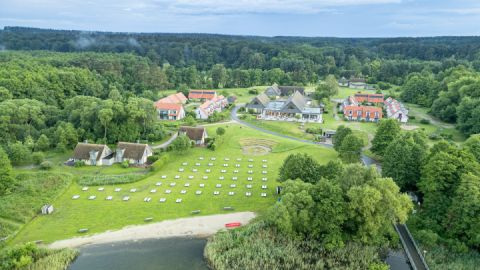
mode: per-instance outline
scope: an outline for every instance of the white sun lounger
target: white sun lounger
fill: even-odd
[[[240,171],[238,170],[234,170],[234,173],[238,173]]]
[[[254,179],[252,177],[248,177],[247,179],[248,181],[252,181]]]
[[[75,195],[71,198],[75,200],[80,198],[80,196],[79,195]]]
[[[137,191],[137,189],[136,188],[131,188],[133,189],[129,189],[131,190],[129,191],[133,193]]]
[[[156,185],[157,186],[161,186],[163,184],[161,182],[157,182]]]
[[[173,178],[178,179],[181,177],[179,175],[174,175],[176,176]]]
[[[96,199],[96,196],[94,195],[90,195],[92,196],[88,196],[90,197],[87,199],[92,200]]]
[[[144,202],[150,202],[151,200],[151,198],[149,197],[145,197],[144,200]]]
[[[249,195],[250,197],[252,193],[250,192],[246,192],[245,195],[249,197]]]
[[[234,192],[228,192],[228,195],[231,196],[235,194]]]
[[[239,161],[243,160],[240,158],[235,159],[238,161]]]
[[[176,199],[176,203],[181,203],[182,201],[182,199]]]
[[[211,160],[216,160],[216,158],[215,157],[211,157]]]
[[[88,187],[84,187],[83,186],[82,191],[87,191],[88,189]]]
[[[200,166],[202,164],[198,163],[195,163],[195,166]]]
[[[125,201],[127,201],[131,198],[128,196],[124,196],[122,200]]]
[[[171,190],[165,190],[166,195],[167,194],[170,194],[171,192]]]
[[[170,184],[171,188],[172,187],[176,185],[176,184],[177,183],[173,182],[171,183]]]
[[[210,169],[206,169],[206,173],[210,173],[212,171]]]
[[[219,179],[220,180],[224,180],[224,176],[220,176]]]
[[[202,191],[198,190],[194,193],[197,195],[203,194],[202,193]]]
[[[235,176],[231,178],[233,179],[231,180],[237,180],[239,178]]]
[[[261,188],[263,189],[267,189],[267,185],[262,185]]]
[[[114,198],[112,196],[108,196],[107,195],[106,200],[112,200]]]
[[[199,171],[195,168],[193,168],[192,170],[193,172],[197,172]]]
[[[247,185],[246,186],[247,189],[251,189],[252,187],[253,186],[249,184]]]
[[[104,187],[100,187],[96,190],[100,191],[104,191]]]
[[[182,194],[186,194],[188,192],[185,190],[181,190],[180,194],[181,193]]]
[[[221,173],[226,173],[228,171],[224,170],[221,170]]]
[[[190,183],[185,183],[184,185],[185,187],[189,187],[190,185]]]
[[[150,189],[150,193],[156,193],[158,191],[156,189],[152,189],[151,191]]]
[[[202,183],[198,185],[202,188],[205,187],[205,184]]]
[[[214,194],[215,195],[219,195],[221,193],[218,191],[214,191],[213,195]]]
[[[268,161],[264,159],[264,160],[261,161],[264,162],[264,163]]]
[[[201,178],[205,179],[208,179],[208,176],[204,176]]]
[[[261,197],[266,197],[267,195],[267,193],[261,193]]]
[[[231,188],[235,188],[236,186],[236,184],[231,184],[230,186]]]
[[[187,177],[189,178],[187,179],[193,179],[195,177],[191,175]]]
[[[262,171],[262,174],[267,174],[269,172],[265,171]]]
[[[253,166],[254,165],[250,164],[249,163],[248,168],[253,168]]]
[[[187,166],[189,164],[187,162],[183,162],[182,164],[183,166]]]
[[[267,181],[267,177],[263,177],[262,180],[263,181]]]
[[[121,188],[115,188],[114,191],[116,192],[120,192],[121,190]]]
[[[184,170],[184,168],[179,168],[179,172],[183,172]]]
[[[220,184],[216,184],[217,189],[218,188],[221,188],[223,186]]]
[[[160,198],[159,202],[160,201],[162,203],[166,201],[166,198]]]
[[[161,177],[162,179],[166,179],[167,176],[166,175],[162,175]]]
[[[199,160],[204,160],[204,157],[199,157]]]
[[[253,174],[253,172],[254,171],[250,170],[249,169],[248,174]]]

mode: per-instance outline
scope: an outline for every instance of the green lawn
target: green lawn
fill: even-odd
[[[77,236],[80,228],[88,228],[90,234],[121,228],[127,225],[144,223],[144,218],[151,217],[156,221],[191,216],[192,210],[201,210],[201,215],[224,213],[223,207],[229,206],[238,211],[262,211],[272,204],[276,199],[275,191],[277,174],[282,162],[289,154],[298,152],[309,153],[323,164],[336,157],[336,153],[331,149],[309,145],[264,134],[237,124],[227,124],[223,143],[214,151],[203,148],[195,148],[186,153],[172,155],[169,163],[158,172],[136,183],[111,186],[104,186],[105,191],[98,191],[96,187],[90,187],[88,191],[81,191],[82,187],[75,183],[71,185],[65,193],[52,202],[56,209],[52,215],[38,216],[25,226],[14,239],[12,243],[17,243],[35,240],[42,240],[46,242]],[[262,156],[248,156],[243,154],[240,142],[244,140],[257,140],[265,139],[274,143],[272,152]],[[98,170],[95,166],[82,168],[67,168],[77,175]],[[121,168],[100,168],[100,173],[117,173]],[[214,134],[217,126],[208,127],[209,134]],[[125,202],[120,199],[124,196],[130,196],[130,200]],[[152,197],[152,202],[144,202],[144,197]],[[95,200],[87,200],[90,195],[98,196]],[[106,196],[114,196],[112,201],[105,201]],[[158,202],[161,197],[168,199],[165,203]],[[195,195],[195,190],[202,190],[202,195]],[[219,196],[212,195],[215,190],[221,191]],[[253,192],[251,197],[244,196],[247,191]],[[73,195],[80,195],[80,199],[72,200]],[[261,197],[260,192],[267,192],[267,197]],[[182,198],[182,203],[175,203],[176,198]],[[113,192],[116,187],[121,188],[121,192]],[[171,194],[164,194],[166,189],[171,189]],[[138,189],[135,193],[128,192],[132,188]],[[199,187],[199,183],[205,183],[204,189]],[[180,190],[187,190],[187,194],[180,194]],[[215,163],[211,168],[206,164],[210,162]],[[247,189],[246,184],[252,184],[252,189]],[[228,191],[234,191],[235,195],[229,196]],[[267,185],[267,190],[261,189],[261,185]],[[247,181],[248,176],[253,177],[253,181]],[[228,170],[225,174],[220,173],[222,169]],[[170,187],[171,182],[176,182],[176,186]],[[253,170],[254,174],[248,174],[247,170]],[[174,175],[179,175],[181,179],[174,179]],[[184,187],[184,183],[190,183],[190,187]],[[222,188],[216,188],[215,184],[221,184]],[[153,189],[157,189],[157,193],[149,193]],[[267,177],[267,182],[262,181],[262,177]],[[210,161],[211,157],[216,157],[216,161]],[[223,163],[228,163],[229,167],[223,167]],[[184,168],[185,172],[179,172],[179,168]],[[205,169],[211,169],[211,173],[206,173]],[[233,169],[238,169],[239,173],[233,173]],[[268,174],[262,174],[262,170],[267,170]],[[161,182],[162,186],[156,186],[156,182]],[[236,184],[236,188],[231,188],[230,184]],[[224,174],[224,181],[218,178]],[[235,181],[231,180],[234,176],[239,178]],[[268,168],[262,168],[262,164],[266,164]],[[207,181],[201,178],[208,175]],[[231,161],[224,161],[227,156]],[[250,163],[254,168],[247,168]],[[189,165],[181,165],[186,161]],[[164,174],[167,179],[161,179]],[[240,168],[234,167],[238,163]],[[194,173],[192,169],[199,169]],[[254,161],[248,162],[251,157]],[[201,165],[195,166],[198,161]],[[194,178],[188,179],[191,174]],[[235,160],[241,157],[241,161]],[[266,159],[266,163],[261,162]]]

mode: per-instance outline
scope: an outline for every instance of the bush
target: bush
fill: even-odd
[[[50,170],[53,166],[53,164],[49,161],[44,161],[40,163],[40,169],[43,170]]]
[[[389,83],[383,82],[378,82],[377,85],[379,88],[379,89],[384,90],[386,90],[392,87],[391,86]]]
[[[408,116],[410,120],[414,120],[417,118],[415,116],[411,115],[412,116]]]
[[[318,127],[319,128],[308,128],[306,129],[306,133],[313,134],[322,134],[323,131],[322,128]]]
[[[84,175],[79,178],[78,184],[88,186],[110,185],[115,184],[123,184],[136,182],[143,179],[145,176],[145,174],[135,173],[137,174],[130,174],[108,175]]]
[[[259,93],[257,89],[251,89],[247,92],[250,94],[254,95],[258,95],[258,93]]]
[[[220,136],[224,135],[226,131],[225,130],[223,127],[218,127],[216,130],[216,134]]]
[[[441,138],[441,136],[439,134],[433,133],[429,135],[429,139],[434,140],[440,140]]]
[[[430,124],[430,121],[427,119],[421,119],[420,122],[422,124],[428,124],[426,125]]]
[[[158,158],[158,155],[153,155],[148,157],[147,156],[147,161],[150,165],[151,164],[158,160],[159,156]]]
[[[129,166],[129,161],[125,160],[126,161],[121,162],[121,167],[124,168],[128,168]]]
[[[166,165],[166,164],[169,160],[169,156],[166,152],[158,157],[157,161],[156,161],[151,165],[150,170],[153,171],[159,171],[162,167]]]
[[[41,152],[34,152],[31,157],[34,164],[36,165],[40,165],[44,160],[44,154]]]
[[[74,167],[78,167],[76,168],[82,167],[86,165],[84,161],[75,161],[74,163]]]

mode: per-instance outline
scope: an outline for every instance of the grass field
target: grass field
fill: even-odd
[[[226,131],[224,142],[214,151],[202,148],[195,148],[186,153],[173,154],[168,164],[159,171],[143,180],[132,184],[105,186],[103,191],[98,191],[99,186],[90,187],[88,191],[82,191],[82,186],[73,183],[65,193],[52,202],[57,211],[47,216],[38,216],[24,227],[14,239],[12,243],[17,243],[35,240],[42,240],[46,242],[77,236],[80,228],[89,228],[89,234],[122,228],[127,225],[142,224],[147,217],[151,217],[156,221],[190,216],[192,211],[200,210],[200,216],[225,212],[224,207],[233,207],[235,211],[261,211],[267,208],[276,200],[275,191],[277,174],[282,162],[289,154],[298,152],[309,153],[323,164],[335,158],[336,154],[333,150],[274,137],[237,124],[224,125]],[[260,156],[243,155],[241,143],[247,140],[251,144],[255,144],[254,139],[261,139],[271,141],[272,153]],[[99,170],[101,174],[118,173],[122,169],[115,166],[106,168],[88,167],[66,169],[77,176]],[[216,126],[208,127],[209,134],[215,134]],[[96,195],[96,200],[87,200],[90,195]],[[129,201],[122,201],[122,196],[130,196]],[[144,197],[152,197],[151,202],[144,202]],[[73,195],[80,195],[80,199],[72,200]],[[110,202],[104,199],[108,196],[114,196]],[[202,190],[202,195],[195,195],[196,190]],[[261,192],[267,192],[267,197],[260,197]],[[175,203],[176,198],[182,198],[182,203]],[[167,198],[166,202],[160,203],[159,198]],[[252,193],[251,197],[244,196],[247,191]],[[137,188],[136,193],[128,192],[133,188]],[[220,191],[220,195],[213,195],[213,191]],[[231,191],[236,192],[232,197],[227,194]],[[115,192],[114,188],[121,188],[121,192]],[[165,194],[166,189],[171,190],[171,194]],[[262,189],[261,185],[267,185],[267,190]],[[186,190],[187,194],[180,194],[181,190]],[[177,184],[173,187],[168,186],[173,182]],[[162,186],[156,186],[156,182],[161,182]],[[222,188],[217,188],[215,184],[221,184]],[[157,193],[151,193],[151,189],[156,189]],[[252,177],[253,181],[248,181],[247,177]],[[185,187],[184,183],[189,183],[190,187]],[[229,186],[236,183],[235,189]],[[252,185],[251,189],[246,188],[248,184]],[[184,172],[179,172],[179,168],[183,168]],[[238,169],[234,164],[241,164]],[[264,163],[268,168],[261,168]],[[238,178],[236,181],[232,180],[234,176]],[[200,183],[206,184],[202,189]],[[215,166],[207,166],[211,162]],[[253,163],[247,160],[253,158]],[[228,162],[228,167],[222,166]],[[247,166],[253,164],[253,169]],[[233,173],[236,168],[239,173]],[[177,174],[180,179],[174,179]],[[208,175],[208,180],[202,177]],[[264,176],[267,181],[261,181]],[[223,174],[224,180],[219,179]],[[215,162],[210,159],[216,157]],[[227,172],[221,173],[224,168]],[[263,174],[264,169],[268,174]],[[198,172],[192,170],[197,168]],[[252,170],[252,174],[247,173]],[[207,173],[208,168],[211,172]]]

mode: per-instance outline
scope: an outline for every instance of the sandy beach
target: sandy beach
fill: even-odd
[[[255,213],[251,212],[240,212],[236,213],[224,214],[206,216],[202,216],[187,218],[183,218],[142,225],[128,226],[122,229],[115,231],[109,231],[89,236],[79,237],[56,241],[49,245],[50,248],[64,248],[68,247],[73,248],[90,244],[96,244],[132,240],[155,238],[175,237],[184,236],[207,236],[212,235],[218,231],[225,228],[225,224],[231,222],[240,222],[246,224],[255,217]]]

